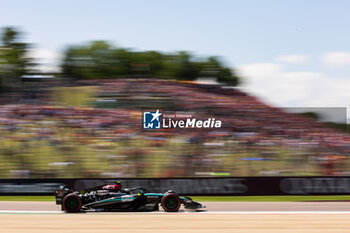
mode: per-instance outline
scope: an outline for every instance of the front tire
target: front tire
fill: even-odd
[[[167,212],[177,212],[179,209],[181,205],[181,203],[180,199],[177,195],[173,193],[169,193],[164,196],[161,201],[162,208]]]
[[[79,212],[82,206],[82,201],[78,194],[72,193],[67,195],[66,195],[63,200],[62,204],[63,210],[64,210],[69,213],[75,213]]]

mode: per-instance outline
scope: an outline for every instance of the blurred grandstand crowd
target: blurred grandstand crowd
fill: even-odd
[[[349,175],[350,164],[347,156],[350,151],[350,135],[326,127],[323,124],[301,116],[286,113],[236,89],[212,85],[197,84],[193,82],[168,81],[153,79],[109,79],[103,80],[80,81],[69,87],[64,87],[74,92],[76,86],[87,87],[89,97],[80,106],[69,106],[55,98],[53,88],[46,87],[45,95],[37,95],[32,102],[22,99],[16,103],[5,103],[0,106],[0,178],[80,178],[151,177],[192,177],[215,176],[261,176],[294,175]],[[193,112],[198,119],[213,117],[222,121],[222,128],[180,129],[142,130],[142,109],[158,109],[170,111]]]

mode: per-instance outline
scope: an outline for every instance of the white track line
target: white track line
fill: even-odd
[[[331,214],[350,214],[350,211],[209,211],[207,212],[200,212],[198,213],[205,214],[228,214],[247,215],[266,215],[283,214],[281,215],[287,214],[285,215],[292,214],[322,214],[326,215]]]
[[[180,212],[176,213],[158,212],[88,212],[88,214],[130,214],[128,215],[137,214],[222,214],[243,215],[273,215],[277,214],[281,215],[299,215],[318,214],[322,215],[337,214],[349,214],[350,216],[350,211],[202,211],[200,212]],[[61,211],[42,211],[20,210],[0,210],[0,214],[10,214],[14,213],[31,214],[62,214],[65,212]]]

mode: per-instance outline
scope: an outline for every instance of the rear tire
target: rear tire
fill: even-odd
[[[161,201],[162,208],[167,212],[177,212],[179,209],[181,205],[181,203],[180,199],[177,195],[173,193],[169,193],[164,196]]]
[[[62,204],[63,210],[64,210],[69,213],[75,213],[79,212],[82,206],[82,201],[78,194],[72,193],[67,195],[66,195],[63,200]]]

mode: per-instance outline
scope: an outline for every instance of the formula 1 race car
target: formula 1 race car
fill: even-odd
[[[198,209],[206,207],[195,201],[188,197],[181,197],[171,190],[164,193],[149,193],[146,189],[139,187],[122,189],[117,191],[111,190],[98,189],[82,193],[73,190],[65,186],[60,186],[58,190],[55,190],[56,204],[61,206],[64,211],[71,213],[83,211],[159,211],[159,204],[167,212],[177,212],[182,203],[185,209],[197,210]]]

